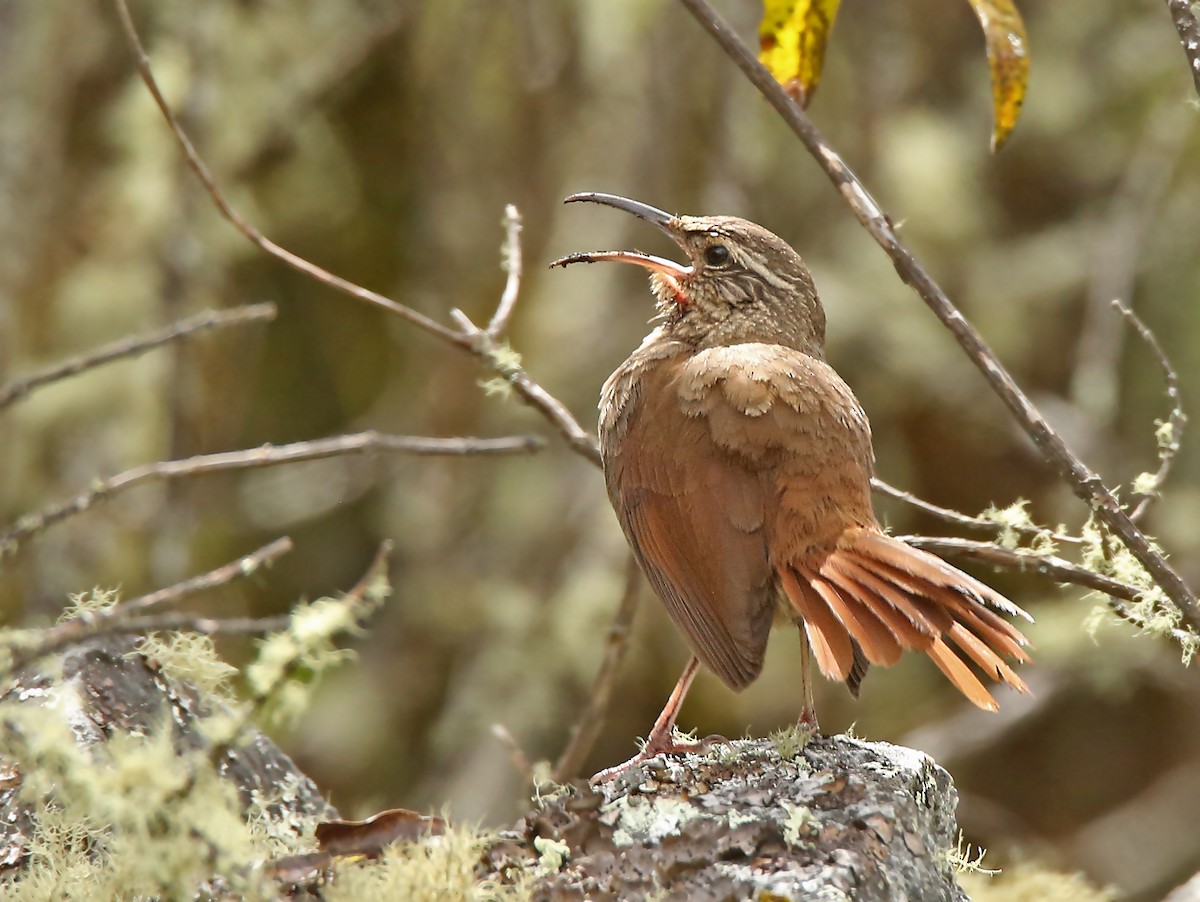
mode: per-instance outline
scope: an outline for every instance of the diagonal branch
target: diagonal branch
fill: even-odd
[[[955,510],[936,505],[904,490],[899,489],[876,477],[871,477],[871,488],[875,492],[908,504],[926,513],[945,521],[961,527],[977,529],[984,529],[997,533],[1006,528],[1012,529],[1021,539],[1034,540],[1045,536],[1058,543],[1078,545],[1083,544],[1083,540],[1075,536],[1032,527],[1016,525],[1005,527],[991,519],[967,515]]]
[[[1193,0],[1167,0],[1167,4],[1184,50],[1197,95],[1200,96],[1200,24],[1192,10]]]
[[[1192,624],[1200,624],[1200,611],[1195,594],[1146,535],[1141,532],[1103,481],[1072,452],[1016,383],[973,326],[953,304],[943,290],[898,238],[891,221],[859,180],[827,142],[808,116],[788,95],[735,32],[705,0],[680,0],[779,114],[826,173],[864,227],[891,258],[902,280],[913,288],[948,329],[1045,458],[1071,486],[1075,494],[1092,509],[1100,521],[1116,535]]]
[[[1110,608],[1116,615],[1140,628],[1145,628],[1145,622],[1134,613],[1127,603],[1138,603],[1144,594],[1143,590],[1079,566],[1056,556],[1011,550],[995,544],[959,538],[920,536],[897,536],[899,540],[916,547],[950,557],[963,557],[1003,569],[1038,573],[1061,583],[1078,585],[1103,593]],[[1186,629],[1172,628],[1168,633],[1185,647],[1194,646],[1195,636]]]
[[[83,512],[116,494],[145,482],[158,479],[174,479],[221,471],[244,469],[319,459],[348,454],[379,452],[424,455],[505,455],[537,452],[543,445],[542,438],[535,436],[520,436],[485,439],[460,437],[452,438],[432,438],[381,434],[373,431],[276,446],[268,444],[252,449],[203,455],[184,459],[146,464],[96,482],[86,491],[72,498],[24,516],[0,536],[0,558],[13,554],[24,540],[69,517]]]
[[[160,89],[151,69],[148,56],[135,29],[125,0],[113,0],[125,38],[134,54],[136,65],[142,78],[167,122],[191,169],[200,181],[223,217],[248,239],[262,250],[294,269],[355,298],[386,310],[453,344],[463,345],[463,336],[409,307],[338,276],[272,242],[235,209],[218,186],[215,179],[175,116]]]
[[[208,311],[179,321],[157,331],[138,336],[129,336],[90,352],[67,360],[29,376],[11,382],[0,390],[0,409],[5,408],[38,388],[116,360],[139,355],[166,344],[203,331],[241,325],[250,322],[274,319],[277,311],[273,303],[263,303],[218,311]]]

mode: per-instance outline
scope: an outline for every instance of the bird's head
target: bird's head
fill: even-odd
[[[608,261],[632,263],[651,271],[651,289],[657,301],[664,331],[673,338],[702,346],[726,345],[752,341],[786,344],[818,357],[823,356],[825,316],[806,264],[795,250],[773,233],[747,220],[728,216],[677,216],[625,197],[598,193],[579,193],[566,198],[566,202],[593,202],[615,207],[652,223],[669,236],[687,255],[690,265],[635,251],[578,252],[555,261],[551,266]]]

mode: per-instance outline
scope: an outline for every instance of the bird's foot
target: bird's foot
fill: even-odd
[[[594,786],[609,782],[629,769],[661,755],[678,754],[696,754],[705,752],[714,745],[729,744],[730,740],[720,735],[714,734],[699,740],[689,739],[685,735],[673,732],[660,736],[651,735],[638,753],[627,761],[602,770],[589,779],[589,785]]]
[[[820,731],[814,707],[806,705],[802,710],[797,724],[800,728],[809,730],[815,735],[819,735]]]

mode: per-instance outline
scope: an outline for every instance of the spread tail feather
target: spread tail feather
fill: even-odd
[[[781,587],[798,615],[823,675],[834,680],[860,682],[867,663],[893,665],[905,650],[923,651],[967,698],[982,709],[996,710],[996,701],[961,655],[960,651],[988,677],[1025,693],[1029,689],[1003,657],[1028,662],[1025,636],[995,611],[1032,620],[1028,614],[1003,596],[939,558],[871,529],[850,530],[836,548],[817,564],[796,563],[780,568]]]

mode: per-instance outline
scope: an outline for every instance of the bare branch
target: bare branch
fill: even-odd
[[[262,250],[289,266],[356,299],[384,309],[453,344],[464,346],[464,337],[409,307],[333,274],[271,241],[237,212],[224,195],[212,174],[174,115],[159,87],[131,17],[125,0],[113,0],[125,38],[134,55],[136,65],[142,78],[167,122],[185,156],[189,167],[201,182],[220,213],[244,236]]]
[[[1182,436],[1187,418],[1183,411],[1178,376],[1152,330],[1127,306],[1119,300],[1113,300],[1112,304],[1136,331],[1155,357],[1163,373],[1167,397],[1171,404],[1171,410],[1164,424],[1167,433],[1159,441],[1159,466],[1153,477],[1155,492],[1162,485],[1169,472],[1174,459],[1181,445]],[[1130,519],[1136,522],[1142,517],[1152,502],[1155,494],[1145,496],[1130,515]]]
[[[280,615],[252,618],[213,618],[178,612],[135,618],[115,624],[116,628],[105,632],[143,634],[160,631],[182,631],[211,636],[226,635],[261,634],[278,631],[287,627],[290,619],[288,615]]]
[[[1193,0],[1167,0],[1167,4],[1184,50],[1197,95],[1200,96],[1200,24],[1191,9]]]
[[[913,288],[948,329],[1047,460],[1097,516],[1119,538],[1191,623],[1200,625],[1200,610],[1194,593],[1161,553],[1130,519],[1111,490],[1069,448],[1030,401],[979,334],[897,236],[889,218],[808,117],[761,64],[748,47],[705,0],[680,0],[780,115],[825,172],[863,226],[891,258],[902,280]]]
[[[1110,608],[1116,615],[1140,628],[1145,625],[1124,602],[1137,602],[1141,600],[1142,590],[1086,569],[1056,556],[1009,550],[993,543],[964,539],[921,536],[897,536],[900,540],[916,547],[951,557],[964,557],[1004,569],[1041,574],[1061,583],[1078,585],[1103,593]],[[1192,646],[1195,636],[1184,629],[1170,629],[1170,635],[1185,646]]]
[[[642,577],[640,567],[631,553],[627,560],[624,589],[617,613],[608,631],[605,653],[590,690],[586,704],[571,732],[570,739],[554,767],[552,782],[563,784],[578,775],[587,757],[602,732],[616,678],[628,649],[630,629],[638,607]]]
[[[221,471],[253,468],[325,458],[348,454],[379,452],[425,455],[500,455],[534,453],[545,445],[540,437],[531,435],[495,438],[432,438],[381,434],[373,431],[278,446],[267,444],[259,448],[203,455],[185,459],[146,464],[94,483],[91,488],[75,497],[24,516],[0,536],[0,558],[13,554],[24,540],[67,518],[85,511],[116,494],[147,481],[180,478]]]
[[[519,211],[514,205],[508,204],[505,208],[506,241],[502,250],[508,274],[505,287],[498,306],[486,331],[490,339],[496,340],[505,332],[518,298],[523,270],[521,239],[522,223]]]
[[[1061,583],[1075,584],[1126,600],[1136,601],[1142,590],[1086,569],[1057,556],[1004,548],[994,543],[955,537],[938,537],[918,535],[896,536],[899,540],[918,548],[953,557],[964,557],[988,564],[999,569],[1038,573],[1052,578]]]
[[[248,577],[293,549],[291,538],[284,537],[232,562],[174,585],[125,602],[119,602],[108,607],[83,611],[75,618],[61,622],[38,632],[35,644],[13,647],[10,659],[2,669],[11,673],[47,655],[101,634],[143,632],[155,629],[180,629],[193,627],[184,625],[170,626],[171,618],[153,617],[134,617],[165,605],[178,602],[192,595],[228,584],[236,579]],[[182,615],[183,619],[193,623],[218,624],[222,622]],[[197,632],[246,631],[236,626],[224,630],[196,628]]]
[[[74,357],[27,377],[15,380],[0,389],[0,411],[38,388],[116,360],[136,356],[166,344],[203,331],[242,325],[251,322],[274,319],[277,311],[273,303],[263,303],[218,311],[209,311],[179,321],[160,330],[142,335],[127,337],[83,355]]]
[[[945,521],[961,527],[983,529],[996,533],[1009,527],[1023,539],[1032,540],[1045,536],[1060,544],[1083,544],[1083,540],[1078,537],[1033,527],[1015,526],[1006,527],[990,519],[972,516],[933,504],[920,498],[909,492],[897,488],[876,477],[872,477],[871,482],[872,489],[876,492],[905,503]]]

